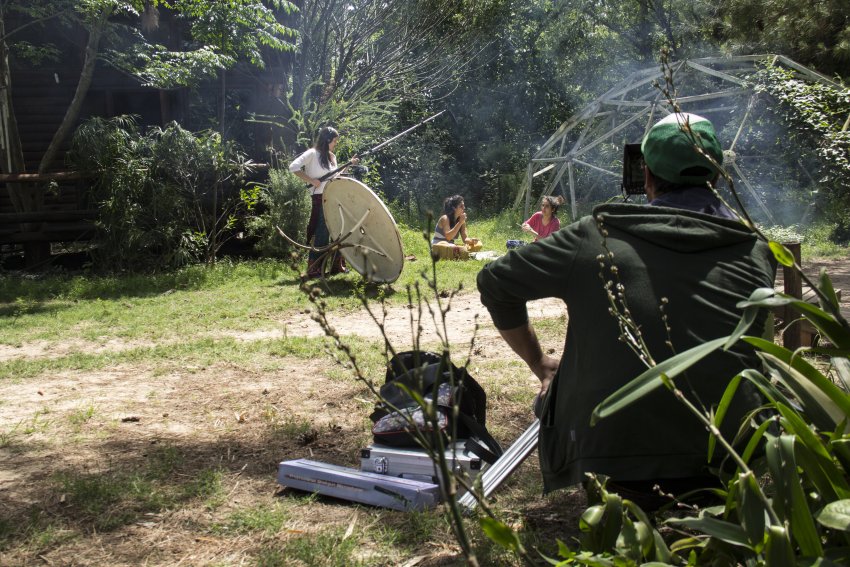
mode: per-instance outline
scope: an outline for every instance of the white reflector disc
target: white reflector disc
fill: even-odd
[[[404,259],[400,234],[392,215],[384,204],[366,185],[355,179],[344,177],[339,177],[327,183],[323,193],[323,210],[331,241],[338,240],[353,230],[352,234],[345,239],[343,243],[348,245],[341,250],[344,257],[353,269],[371,281],[381,283],[389,283],[395,281],[402,271]]]

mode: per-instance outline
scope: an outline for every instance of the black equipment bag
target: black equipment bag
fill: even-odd
[[[406,417],[411,417],[420,431],[433,432],[432,424],[427,423],[422,409],[413,397],[408,394],[405,388],[416,393],[431,403],[436,398],[438,420],[437,429],[448,438],[455,426],[458,439],[469,439],[466,448],[489,464],[493,462],[503,453],[501,447],[486,429],[486,394],[482,387],[462,368],[455,367],[448,358],[431,352],[409,351],[397,354],[389,362],[385,383],[380,390],[381,398],[386,402],[379,402],[370,417],[373,422],[373,437],[376,443],[398,447],[413,447],[418,445],[411,434],[411,426]],[[458,406],[457,423],[452,422],[454,404]]]

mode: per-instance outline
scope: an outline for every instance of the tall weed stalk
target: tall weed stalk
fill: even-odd
[[[424,430],[417,426],[409,412],[401,411],[380,394],[380,385],[364,373],[351,349],[337,333],[328,317],[328,311],[321,288],[310,283],[305,274],[302,274],[300,287],[313,305],[313,318],[333,341],[336,352],[336,360],[352,372],[354,378],[368,387],[377,402],[405,417],[411,436],[435,464],[441,496],[445,506],[445,513],[467,564],[478,567],[479,563],[468,530],[463,510],[456,500],[462,491],[472,491],[484,513],[480,521],[485,530],[493,527],[497,529],[504,525],[497,520],[477,486],[465,471],[455,469],[446,457],[446,449],[458,439],[456,428],[447,437],[431,434],[426,431],[440,431],[439,417],[436,404],[431,402],[420,392],[410,389],[405,390],[417,403],[424,415],[426,424]],[[462,285],[446,294],[439,290],[437,283],[436,258],[431,257],[430,269],[422,270],[421,279],[406,287],[410,315],[409,321],[412,333],[411,351],[421,352],[421,337],[426,324],[435,329],[439,337],[443,356],[448,360],[452,350],[449,341],[447,318],[456,294],[462,290]],[[386,330],[387,305],[379,292],[377,301],[370,298],[370,283],[364,282],[357,292],[362,305],[381,332],[384,341],[387,364],[399,351]],[[513,550],[525,556],[524,548],[513,533],[507,536]],[[449,384],[454,388],[458,378],[449,365]],[[470,341],[465,370],[468,365],[477,332],[477,323],[476,332]],[[413,370],[414,378],[421,378],[424,367],[418,367]],[[292,254],[293,270],[298,270],[298,255]],[[430,235],[426,229],[422,236],[430,243]],[[454,413],[460,409],[455,400]]]

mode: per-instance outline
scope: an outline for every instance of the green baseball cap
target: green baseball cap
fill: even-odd
[[[705,118],[694,114],[684,113],[674,113],[664,118],[652,126],[642,142],[641,147],[646,165],[654,176],[673,183],[702,185],[716,176],[717,170],[706,157],[698,152],[694,145],[699,147],[719,164],[723,162],[723,153],[712,123]]]

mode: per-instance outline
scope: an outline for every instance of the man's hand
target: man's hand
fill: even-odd
[[[541,381],[541,393],[545,393],[557,373],[560,361],[543,353],[533,328],[529,322],[517,328],[499,331],[501,336],[512,349],[516,353],[522,358],[532,371]]]
[[[544,354],[535,365],[531,367],[532,372],[541,380],[540,396],[543,396],[547,392],[549,385],[556,375],[559,367],[560,361],[553,357]]]

